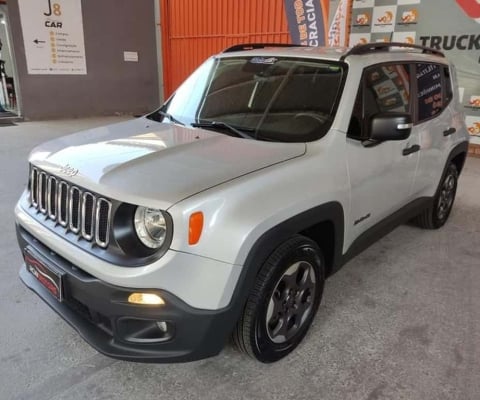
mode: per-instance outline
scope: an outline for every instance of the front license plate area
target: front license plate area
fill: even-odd
[[[27,248],[24,251],[24,258],[27,270],[59,301],[63,301],[63,293],[62,284],[64,274],[55,267],[42,259]]]

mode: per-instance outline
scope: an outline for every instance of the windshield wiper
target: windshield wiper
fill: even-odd
[[[247,139],[251,139],[254,137],[245,132],[254,132],[254,130],[249,128],[241,128],[241,130],[231,125],[224,122],[218,121],[211,121],[207,122],[192,123],[191,127],[206,128],[225,128],[239,137]]]
[[[172,122],[177,124],[185,126],[185,124],[170,114],[162,110],[158,110],[157,113],[161,115],[162,117],[167,118]]]

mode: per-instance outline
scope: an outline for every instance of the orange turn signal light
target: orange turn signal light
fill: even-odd
[[[189,224],[189,245],[194,245],[198,243],[203,229],[204,217],[202,212],[196,212],[190,215]]]

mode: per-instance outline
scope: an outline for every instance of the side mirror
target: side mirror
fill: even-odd
[[[410,135],[413,125],[412,116],[408,113],[402,113],[391,112],[387,113],[378,114],[372,117],[370,121],[370,140],[378,142],[393,140],[402,140],[407,139]]]

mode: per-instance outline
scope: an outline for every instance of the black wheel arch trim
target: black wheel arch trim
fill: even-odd
[[[243,273],[247,274],[253,271],[255,276],[264,262],[268,257],[278,246],[291,237],[317,225],[324,222],[328,222],[332,223],[334,231],[334,252],[331,264],[327,266],[327,270],[338,264],[341,260],[344,238],[344,213],[342,205],[338,202],[335,201],[326,203],[303,212],[288,219],[273,227],[262,235],[255,243],[252,247],[245,261],[244,266]]]
[[[450,153],[445,164],[439,184],[439,186],[445,176],[448,166],[452,161],[454,159],[458,156],[460,155],[464,155],[464,157],[460,166],[458,169],[459,176],[463,168],[468,152],[469,142],[467,141],[463,141],[455,146],[450,152]]]
[[[255,282],[258,272],[263,264],[276,248],[292,236],[323,222],[329,222],[333,224],[335,240],[334,243],[334,252],[331,265],[327,266],[326,271],[336,271],[341,265],[344,236],[344,213],[342,205],[337,201],[326,203],[303,212],[288,219],[268,230],[259,237],[248,254],[241,273],[230,304],[232,321],[231,330],[239,318],[245,306],[249,293]]]

